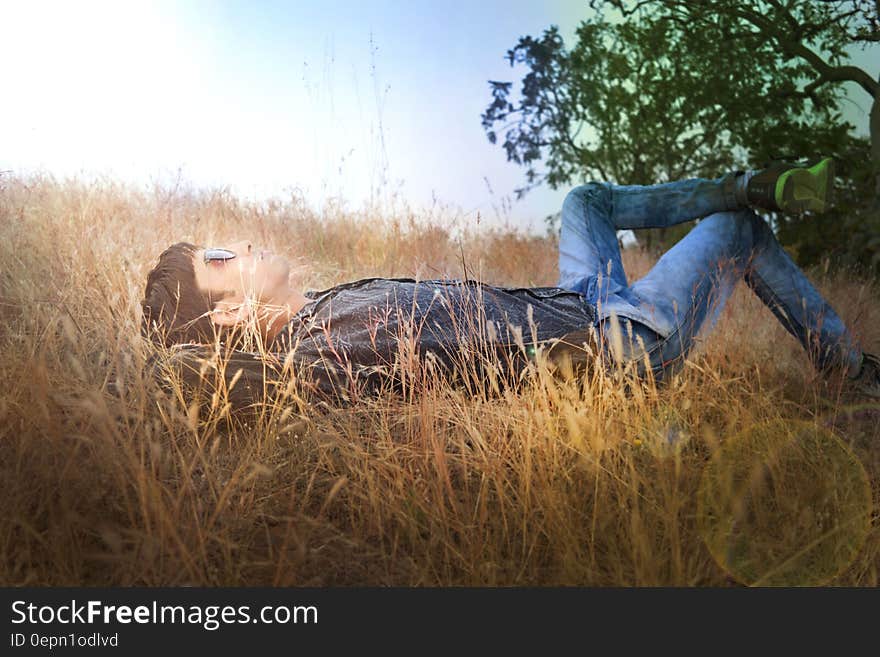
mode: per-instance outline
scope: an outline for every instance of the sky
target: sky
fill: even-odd
[[[524,69],[512,69],[503,57],[522,35],[535,35],[555,23],[569,42],[577,23],[588,15],[587,0],[428,1],[222,2],[56,2],[0,0],[0,61],[4,62],[3,101],[0,105],[0,169],[23,173],[40,170],[59,176],[105,176],[138,184],[171,183],[177,178],[198,187],[226,187],[248,199],[301,194],[315,209],[334,199],[356,209],[369,202],[402,200],[417,209],[440,204],[461,217],[543,232],[545,216],[558,210],[567,190],[536,189],[517,202],[513,191],[524,184],[524,169],[507,161],[502,147],[488,143],[479,117],[491,99],[487,80],[520,81]],[[844,116],[858,125],[867,127],[867,95],[854,88]],[[880,51],[855,54],[855,61],[875,76],[880,72]]]

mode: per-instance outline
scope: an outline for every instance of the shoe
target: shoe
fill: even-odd
[[[777,163],[755,173],[747,183],[747,197],[750,205],[768,210],[797,214],[808,211],[819,213],[823,212],[829,207],[834,183],[834,158],[828,157],[809,167],[783,162]]]
[[[854,378],[848,380],[848,386],[852,392],[857,393],[876,398],[880,398],[880,358],[874,355],[868,353],[864,353],[861,368],[858,375]]]

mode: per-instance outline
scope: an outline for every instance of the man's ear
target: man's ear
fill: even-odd
[[[231,327],[244,323],[251,317],[251,305],[246,301],[223,300],[218,302],[210,314],[214,325]]]

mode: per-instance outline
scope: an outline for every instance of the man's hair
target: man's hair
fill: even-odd
[[[200,290],[196,281],[193,259],[194,254],[199,247],[187,242],[180,242],[169,247],[160,255],[158,264],[149,272],[142,307],[143,312],[142,331],[144,336],[168,346],[178,343],[193,342],[211,342],[220,332],[211,320],[210,313],[225,294],[211,296],[209,291]]]

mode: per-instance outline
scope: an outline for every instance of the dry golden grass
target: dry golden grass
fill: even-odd
[[[785,581],[809,585],[818,577],[840,585],[877,586],[880,551],[877,504],[880,475],[880,408],[848,405],[836,386],[815,378],[801,349],[743,284],[739,286],[713,334],[696,348],[682,374],[668,388],[642,387],[629,394],[602,373],[575,385],[542,375],[523,392],[486,399],[440,385],[411,400],[385,396],[335,411],[292,403],[244,417],[229,416],[219,403],[208,413],[159,391],[142,368],[149,351],[139,336],[139,305],[147,272],[164,246],[178,240],[220,244],[244,236],[286,255],[303,267],[302,287],[319,288],[364,276],[462,277],[464,271],[491,284],[552,286],[556,279],[556,244],[511,233],[465,231],[460,242],[452,237],[450,217],[416,217],[404,210],[373,216],[332,208],[312,212],[296,199],[255,205],[221,192],[156,189],[146,193],[106,181],[94,184],[0,177],[0,501],[0,585],[731,585],[737,572],[717,547],[719,523],[731,522],[731,550],[747,542],[755,582],[797,559],[802,565]],[[762,453],[765,461],[743,467],[748,451],[724,450],[752,427],[797,420],[840,437],[825,454]],[[880,343],[878,287],[832,269],[810,273],[849,325],[875,351]],[[732,490],[736,517],[718,518],[710,490]],[[651,258],[631,250],[623,256],[632,280],[649,270]],[[707,482],[703,473],[724,471],[724,453],[738,453],[735,474]],[[822,508],[818,521],[806,512]]]

